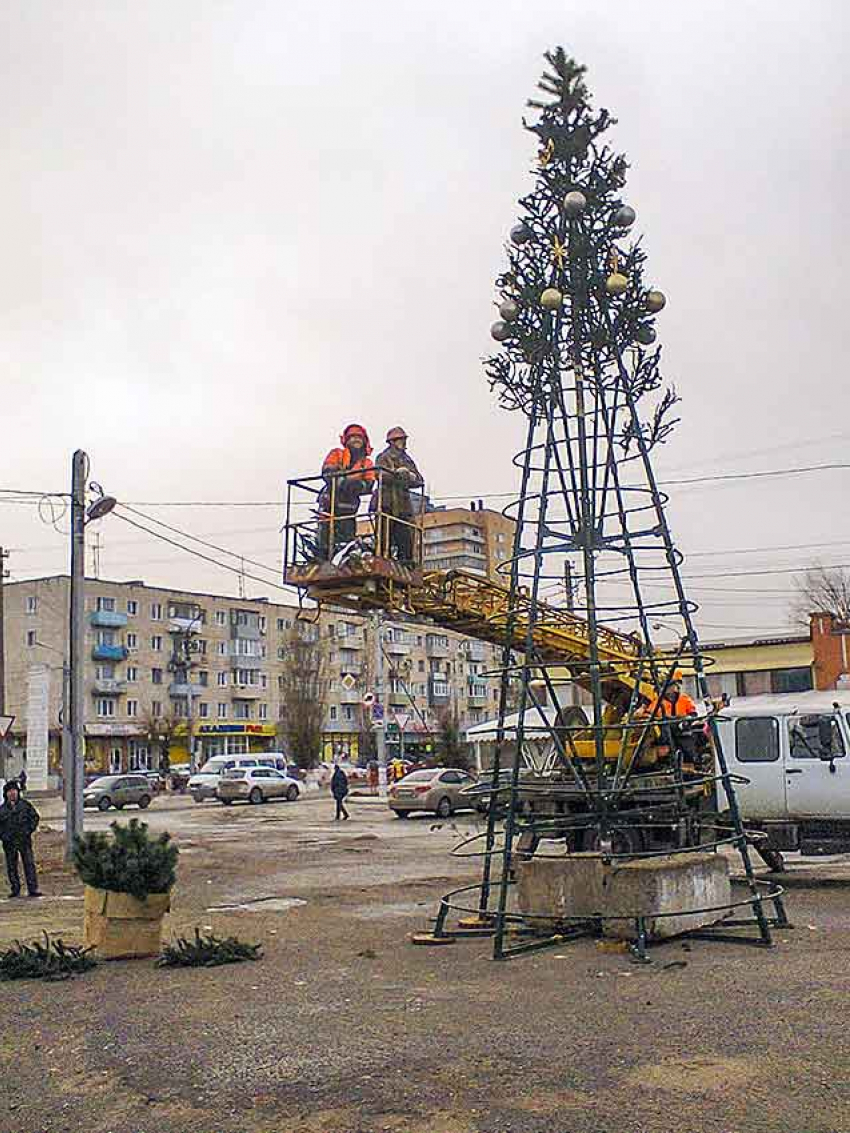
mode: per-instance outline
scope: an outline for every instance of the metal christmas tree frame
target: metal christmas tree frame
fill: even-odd
[[[540,143],[533,190],[520,201],[521,216],[509,235],[507,268],[497,279],[499,318],[490,330],[501,350],[486,362],[487,375],[502,405],[527,417],[526,441],[515,462],[521,470],[519,499],[505,511],[517,521],[513,553],[503,569],[511,585],[502,663],[500,704],[486,832],[470,839],[456,852],[483,858],[480,884],[444,897],[431,940],[492,933],[496,958],[601,930],[600,910],[584,909],[565,917],[517,908],[514,897],[518,867],[534,858],[595,854],[609,865],[734,848],[742,865],[743,896],[717,910],[720,926],[691,934],[771,945],[771,924],[786,924],[779,886],[755,879],[749,851],[754,835],[745,833],[718,731],[693,619],[697,606],[687,598],[680,573],[682,556],[673,543],[651,455],[674,427],[677,395],[663,384],[654,323],[667,301],[645,278],[646,257],[639,241],[630,238],[637,214],[623,198],[628,163],[604,141],[614,121],[606,110],[592,110],[582,68],[558,49],[546,55],[548,68],[539,85],[543,97],[529,103],[535,120],[524,125]],[[670,722],[662,699],[679,671],[693,678],[700,706],[698,720]],[[558,619],[569,617],[586,644],[569,655],[548,653],[540,644],[556,604]],[[637,953],[646,956],[647,924],[665,909],[630,909]],[[673,621],[678,646],[659,646],[653,636],[661,621],[668,633]],[[588,711],[563,703],[571,687],[589,693]],[[514,620],[521,610],[525,633],[523,654],[517,652]],[[518,693],[518,715],[509,721],[509,699]],[[454,912],[472,914],[451,927]]]

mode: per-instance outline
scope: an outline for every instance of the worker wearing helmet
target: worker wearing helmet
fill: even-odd
[[[317,558],[330,559],[338,548],[353,540],[356,533],[356,515],[359,509],[361,496],[371,494],[376,475],[370,456],[372,450],[366,430],[360,424],[349,424],[340,437],[341,446],[330,450],[323,463],[322,474],[325,484],[317,500],[320,517],[318,535]],[[333,532],[333,549],[331,549],[331,528]]]
[[[690,696],[682,691],[683,676],[681,670],[675,670],[672,675],[662,696],[651,700],[647,708],[647,714],[651,716],[678,717],[697,716],[697,705]]]
[[[406,450],[408,436],[402,427],[396,426],[389,430],[386,437],[387,447],[375,460],[380,480],[378,491],[373,498],[372,504],[378,513],[378,540],[379,554],[387,556],[393,554],[404,565],[414,565],[413,544],[414,506],[410,490],[422,488],[424,481],[415,463]]]

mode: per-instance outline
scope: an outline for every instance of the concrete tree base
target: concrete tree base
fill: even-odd
[[[652,938],[665,938],[716,923],[728,914],[724,911],[700,913],[691,910],[720,908],[732,901],[728,861],[723,855],[708,853],[688,853],[610,864],[593,855],[576,854],[566,858],[548,859],[542,857],[516,863],[518,904],[529,925],[545,933],[553,932],[553,921],[568,923],[568,918],[602,919],[604,936],[631,940],[636,936],[635,917],[645,917],[647,935]]]

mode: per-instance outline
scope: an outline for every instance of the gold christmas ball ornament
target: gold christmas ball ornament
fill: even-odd
[[[500,304],[498,308],[501,318],[507,322],[512,322],[518,318],[520,311],[519,305],[513,299],[505,299]]]
[[[625,293],[628,287],[628,278],[620,272],[614,272],[608,276],[606,283],[606,292],[612,296],[619,296]]]
[[[619,228],[628,228],[632,226],[636,219],[636,212],[631,206],[623,205],[615,212],[613,219],[614,225]]]
[[[523,223],[519,223],[510,229],[510,238],[513,243],[518,246],[523,245],[531,239],[532,234],[530,229]]]
[[[566,194],[564,200],[564,208],[565,214],[569,217],[575,217],[581,214],[585,209],[587,205],[587,200],[584,194],[576,189]]]
[[[638,327],[635,333],[635,338],[638,343],[646,346],[650,345],[656,340],[657,334],[654,328],[648,324],[643,324]]]
[[[512,335],[512,329],[509,324],[500,320],[492,324],[490,331],[492,338],[499,342],[504,342]]]
[[[645,307],[652,313],[659,313],[666,305],[666,297],[660,290],[650,290],[646,296]]]
[[[563,296],[561,292],[554,288],[548,288],[542,292],[540,299],[540,303],[543,308],[548,311],[555,311],[559,309],[563,302]]]

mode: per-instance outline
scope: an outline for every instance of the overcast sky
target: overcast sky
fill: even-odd
[[[850,436],[850,390],[841,343],[846,317],[848,182],[846,47],[850,18],[842,0],[809,0],[808,4],[644,0],[599,6],[564,0],[304,2],[9,0],[0,9],[0,113],[4,138],[0,200],[0,348],[4,378],[2,488],[66,490],[73,448],[90,452],[93,477],[124,501],[274,501],[289,476],[312,474],[346,422],[361,419],[379,442],[389,425],[404,424],[433,496],[479,497],[511,490],[524,421],[495,407],[479,361],[491,349],[493,282],[536,149],[520,123],[547,48],[559,43],[587,64],[594,99],[620,119],[611,139],[632,162],[628,193],[649,255],[647,279],[668,293],[668,307],[658,321],[667,374],[682,395],[682,423],[658,460],[662,479],[843,461]],[[703,633],[714,639],[783,625],[790,575],[737,575],[732,572],[850,560],[849,470],[671,488],[671,520],[689,577],[703,604]],[[232,593],[234,577],[109,518],[101,522],[101,575]],[[177,526],[274,566],[279,562],[279,508],[147,508]],[[15,549],[8,564],[15,579],[67,569],[66,540],[28,505],[0,504],[0,542]]]

